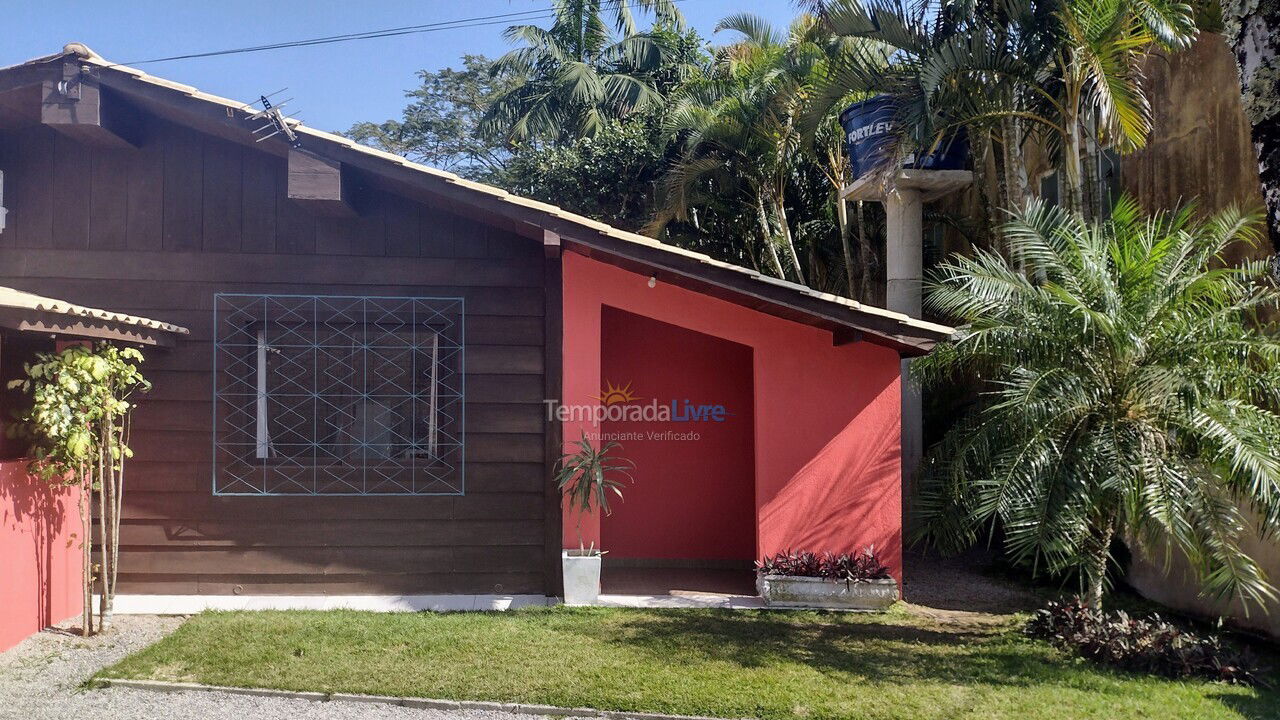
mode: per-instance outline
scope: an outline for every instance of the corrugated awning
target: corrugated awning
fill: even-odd
[[[175,336],[189,335],[189,329],[177,325],[128,314],[84,306],[7,287],[0,287],[0,326],[22,331],[39,332],[75,337],[99,338],[152,345],[172,345]]]

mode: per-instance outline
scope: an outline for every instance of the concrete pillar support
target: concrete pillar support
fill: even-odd
[[[895,187],[886,192],[884,200],[886,213],[886,305],[888,309],[904,313],[917,318],[921,316],[922,248],[922,194],[916,189]]]
[[[891,187],[884,195],[886,217],[886,308],[918,318],[922,314],[922,198],[919,190],[905,187]],[[910,358],[901,360],[901,454],[904,512],[909,509],[914,487],[914,471],[919,465],[923,450],[922,427],[922,401],[919,386],[910,379]]]
[[[846,200],[868,200],[884,202],[886,214],[886,308],[918,318],[922,312],[923,237],[922,204],[972,183],[972,173],[961,170],[923,170],[905,169],[890,177],[865,176],[846,188],[843,195]],[[913,478],[923,453],[921,396],[918,386],[910,380],[910,359],[903,359],[901,365],[902,380],[901,413],[901,453],[904,513],[908,513],[914,487]]]

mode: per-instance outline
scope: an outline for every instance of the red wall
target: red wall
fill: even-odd
[[[602,384],[602,313],[606,305],[752,348],[753,378],[756,557],[788,548],[851,552],[873,544],[901,580],[900,381],[899,357],[895,351],[865,342],[833,347],[831,333],[660,282],[649,289],[648,278],[567,251],[564,256],[564,403],[594,403]],[[584,429],[599,430],[581,422],[565,422],[566,452]],[[564,533],[565,547],[576,546],[573,512],[565,512]],[[600,519],[592,516],[583,522],[587,539],[600,541]]]
[[[27,460],[0,461],[0,651],[10,648],[30,634],[79,614],[82,610],[80,524],[75,488],[53,488],[41,480],[27,475]]]
[[[621,455],[635,463],[634,484],[625,489],[624,501],[617,504],[612,515],[601,518],[601,541],[613,558],[742,560],[747,563],[754,558],[756,539],[753,442],[752,351],[747,346],[605,306],[602,310],[602,375],[607,383],[629,386],[641,405],[655,400],[668,407],[672,401],[723,405],[728,412],[721,421],[682,422],[606,421],[601,426],[606,437],[620,437]],[[669,439],[649,433],[679,433],[689,439]]]

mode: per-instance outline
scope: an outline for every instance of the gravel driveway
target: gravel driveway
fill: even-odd
[[[528,715],[478,711],[444,711],[362,703],[332,702],[253,697],[211,692],[160,693],[115,687],[92,690],[81,689],[81,684],[97,670],[161,638],[181,624],[182,618],[146,616],[117,616],[113,630],[105,636],[86,639],[50,630],[33,636],[11,650],[0,653],[0,718],[19,720],[66,720],[70,718],[105,718],[125,720],[212,720],[217,719],[292,720],[401,719],[424,720],[531,720]]]

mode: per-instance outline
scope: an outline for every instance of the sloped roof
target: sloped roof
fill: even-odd
[[[886,340],[908,354],[927,352],[937,342],[950,336],[955,328],[926,321],[770,276],[642,235],[620,229],[550,204],[522,197],[496,187],[466,179],[456,174],[413,162],[403,157],[364,145],[345,137],[311,128],[291,118],[289,125],[302,138],[316,140],[411,170],[464,191],[511,207],[530,211],[574,225],[638,249],[656,251],[722,277],[731,275],[764,293],[771,289],[782,289],[799,298],[816,301],[829,307],[825,317],[841,324],[843,316],[849,326]],[[137,69],[109,62],[82,44],[69,42],[62,53],[35,59],[0,71],[72,57],[84,64],[129,77],[180,96],[215,105],[224,109],[228,117],[247,118],[256,111],[245,103],[207,93],[193,87],[154,76]],[[875,319],[874,328],[862,327],[857,318]],[[303,143],[310,151],[318,149],[314,143]]]
[[[173,335],[189,335],[189,329],[177,325],[142,317],[96,308],[88,307],[7,287],[0,287],[0,325],[13,325],[5,319],[12,314],[19,330],[38,329],[31,322],[35,318],[45,314],[87,319],[91,324],[118,331],[109,334],[86,332],[71,325],[40,325],[39,329],[53,332],[94,337],[109,337],[153,344],[169,344],[149,339],[154,333],[147,331],[156,331]],[[144,331],[139,333],[132,330]]]

